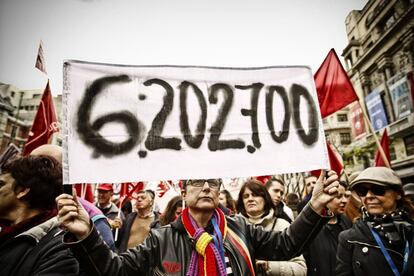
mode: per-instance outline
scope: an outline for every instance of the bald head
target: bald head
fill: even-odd
[[[62,162],[62,149],[60,146],[48,144],[46,144],[38,147],[31,152],[30,155],[35,156],[43,155],[52,157],[59,161],[61,164]]]

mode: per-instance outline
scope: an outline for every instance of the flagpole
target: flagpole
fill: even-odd
[[[385,165],[389,168],[391,168],[390,164],[381,145],[373,127],[363,106],[359,100],[358,102],[359,104],[363,114],[365,121],[367,124],[371,132],[372,133],[376,144],[381,157],[384,162]]]

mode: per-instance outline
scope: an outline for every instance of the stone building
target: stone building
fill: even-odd
[[[372,125],[378,136],[381,136],[386,127],[390,140],[391,166],[400,176],[404,182],[414,182],[414,124],[413,101],[414,82],[413,78],[414,58],[414,0],[369,0],[362,10],[355,10],[350,12],[345,21],[348,40],[348,44],[343,51],[342,55],[346,62],[346,69],[357,92],[363,109],[369,115]],[[367,127],[361,119],[362,110],[359,110],[358,105],[354,104],[350,108],[349,117],[352,122],[352,142],[344,153],[346,167],[348,171],[360,170],[373,164],[374,153],[376,148],[371,132],[367,131]]]
[[[32,123],[37,112],[43,92],[43,89],[31,90],[22,90],[10,84],[5,84],[0,82],[0,154],[12,142],[22,150],[28,138]],[[61,96],[54,97],[54,104],[57,111],[58,119],[60,121],[61,100]],[[59,144],[61,140],[58,135],[55,134],[52,143]]]

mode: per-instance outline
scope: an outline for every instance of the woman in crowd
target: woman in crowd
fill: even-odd
[[[155,228],[163,226],[169,224],[177,219],[178,217],[181,213],[183,208],[182,203],[183,205],[182,197],[180,196],[174,196],[168,203],[164,211],[164,213],[160,216],[158,220],[151,224],[151,228]]]
[[[355,223],[352,228],[343,232],[339,236],[339,243],[337,253],[336,275],[361,275],[368,276],[373,275],[377,276],[398,275],[414,275],[414,257],[412,253],[413,233],[412,206],[406,199],[403,192],[401,180],[393,170],[385,167],[371,167],[360,173],[351,183],[351,189],[357,193],[363,205],[362,210],[362,218]]]
[[[349,229],[352,225],[351,221],[344,215],[345,209],[350,197],[350,191],[346,191],[346,182],[339,181],[340,185],[338,189],[338,193],[337,197],[328,203],[327,207],[332,212],[333,216],[316,237],[307,250],[305,250],[304,255],[306,261],[308,272],[307,276],[319,276],[317,275],[331,276],[335,276],[336,255],[338,244],[338,234],[344,230]]]
[[[219,202],[225,207],[231,211],[230,214],[235,214],[236,212],[236,205],[235,201],[231,195],[229,191],[224,189],[225,190],[221,190],[219,196]]]
[[[274,206],[266,187],[256,180],[248,180],[241,188],[237,202],[237,209],[242,217],[249,223],[260,226],[269,231],[281,231],[289,226],[289,224],[286,220],[279,218],[275,215]],[[306,265],[303,256],[299,256],[287,261],[276,261],[256,260],[256,264],[259,270],[258,275],[262,274],[263,275],[306,275]]]

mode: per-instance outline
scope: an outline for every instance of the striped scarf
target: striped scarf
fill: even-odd
[[[188,208],[183,210],[181,217],[183,224],[188,234],[195,242],[195,249],[192,253],[190,263],[187,274],[187,276],[194,276],[198,275],[207,276],[222,276],[226,275],[226,270],[224,256],[224,251],[223,242],[226,236],[227,230],[227,226],[226,219],[223,212],[217,208],[214,212],[211,221],[214,228],[214,234],[212,235],[206,232],[204,228],[198,227],[196,223],[189,213]]]

